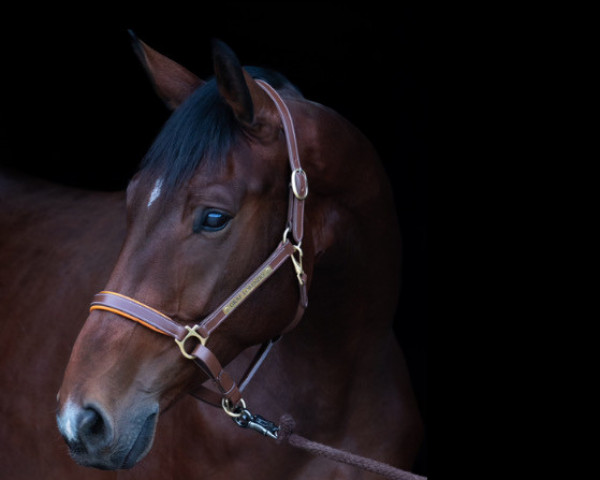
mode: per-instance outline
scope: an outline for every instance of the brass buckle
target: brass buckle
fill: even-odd
[[[301,248],[301,244],[297,245],[293,245],[294,252],[290,257],[294,266],[299,284],[303,287],[304,283],[302,277],[304,273],[302,261],[303,257],[303,252]],[[298,259],[295,258],[294,253],[298,254]]]
[[[302,259],[303,259],[303,253],[300,242],[297,246],[292,243],[293,250],[294,250],[290,257],[292,261],[297,277],[300,286],[303,286],[304,284],[302,277],[304,274]],[[282,243],[289,241],[288,236],[291,227],[287,227],[285,231],[284,231]],[[298,254],[298,259],[295,258],[294,254]]]
[[[185,327],[188,331],[188,334],[181,340],[174,339],[176,343],[180,349],[183,356],[188,359],[194,359],[194,356],[191,355],[186,351],[185,346],[186,341],[191,338],[195,338],[200,341],[200,343],[204,346],[208,338],[202,337],[196,330],[200,325],[195,325],[192,327],[187,326]]]
[[[293,192],[295,196],[298,200],[303,200],[307,197],[308,193],[308,180],[305,171],[300,168],[293,170],[291,177],[291,185]],[[305,191],[303,193],[298,191],[298,188],[296,184],[296,175],[303,177],[300,181],[305,187]]]

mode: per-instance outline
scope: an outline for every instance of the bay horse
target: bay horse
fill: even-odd
[[[251,415],[244,422],[265,435],[238,426],[250,410],[276,421],[283,413],[294,416],[297,431],[313,440],[410,470],[420,444],[421,423],[404,360],[391,328],[399,291],[400,237],[390,184],[373,146],[353,125],[329,108],[308,100],[281,74],[257,67],[242,67],[234,52],[222,42],[213,42],[214,77],[205,81],[134,37],[134,46],[159,96],[173,111],[124,193],[86,192],[5,175],[0,178],[1,273],[0,376],[2,392],[0,436],[0,469],[11,479],[49,478],[124,479],[192,478],[231,479],[380,478],[351,467],[318,458],[274,441],[276,426]],[[57,427],[49,428],[48,395],[58,398]],[[65,439],[72,460],[61,445],[60,435]]]

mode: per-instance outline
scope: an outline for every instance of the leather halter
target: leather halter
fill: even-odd
[[[265,343],[261,346],[240,382],[240,388],[223,368],[217,358],[206,345],[211,335],[234,310],[281,266],[290,258],[293,262],[299,285],[299,304],[294,318],[281,334],[283,334],[294,328],[301,318],[308,303],[307,294],[307,278],[302,266],[302,251],[301,246],[304,230],[304,202],[308,194],[308,185],[306,173],[302,171],[292,117],[286,105],[274,88],[261,80],[255,80],[274,102],[281,118],[286,141],[291,170],[290,193],[287,222],[282,241],[264,263],[230,296],[214,311],[199,323],[192,326],[184,326],[176,322],[166,315],[134,299],[115,292],[103,291],[95,295],[89,311],[104,310],[134,321],[154,331],[174,338],[184,357],[195,361],[215,383],[218,389],[218,393],[203,386],[192,395],[210,404],[224,407],[227,412],[231,412],[240,405],[245,408],[241,393],[268,353],[273,344],[280,336]],[[197,339],[197,345],[188,351],[187,341],[192,338]],[[295,244],[288,238],[290,232]]]

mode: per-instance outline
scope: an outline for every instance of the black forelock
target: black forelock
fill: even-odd
[[[211,79],[191,94],[189,98],[173,112],[154,141],[144,158],[141,167],[154,174],[163,176],[163,187],[170,190],[179,185],[193,174],[203,159],[214,164],[221,162],[233,143],[239,128],[233,112],[219,94],[215,79]]]
[[[169,118],[142,161],[141,168],[163,177],[163,188],[171,191],[191,177],[202,161],[217,166],[221,164],[241,131],[240,126],[232,110],[219,93],[215,79],[213,78],[193,92],[190,96]],[[263,79],[276,89],[290,89],[298,93],[297,89],[281,74],[257,67],[244,67],[253,78]]]

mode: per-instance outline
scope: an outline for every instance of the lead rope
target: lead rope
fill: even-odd
[[[250,429],[275,440],[279,446],[286,443],[291,446],[304,450],[312,454],[374,473],[391,480],[427,480],[427,477],[420,476],[393,466],[312,441],[294,433],[295,422],[291,415],[286,414],[281,417],[278,426],[259,415],[254,415],[246,408],[246,404],[242,398],[240,407],[236,409],[231,409],[229,404],[224,400],[222,404],[224,410],[239,427]]]
[[[222,399],[222,408],[240,428],[253,430],[276,441],[279,446],[286,443],[292,446],[306,451],[314,455],[321,456],[337,462],[342,463],[367,471],[371,472],[392,480],[427,480],[427,477],[417,475],[400,469],[393,466],[309,440],[294,433],[295,421],[288,413],[279,418],[279,426],[259,415],[252,414],[246,407],[245,401],[241,399],[239,405],[234,407],[229,400]]]
[[[307,439],[294,433],[295,421],[291,416],[286,414],[281,417],[276,441],[279,445],[286,443],[292,446],[306,451],[314,455],[321,456],[337,462],[342,463],[371,472],[392,480],[426,480],[427,477],[420,476],[391,466],[387,464],[363,457],[316,442]]]

